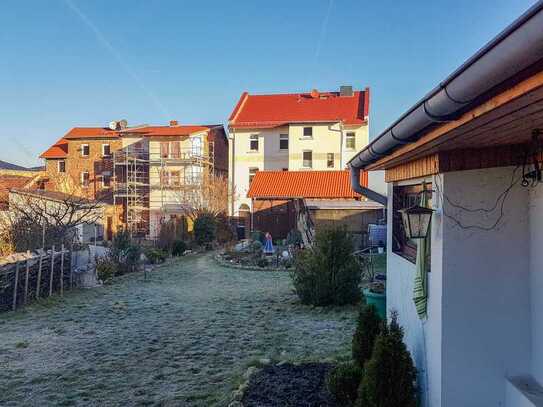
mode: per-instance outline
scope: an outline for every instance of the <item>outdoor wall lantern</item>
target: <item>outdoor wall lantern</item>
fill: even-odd
[[[398,210],[401,214],[406,234],[409,239],[423,239],[427,237],[431,219],[434,210],[417,205],[416,205],[406,209]]]

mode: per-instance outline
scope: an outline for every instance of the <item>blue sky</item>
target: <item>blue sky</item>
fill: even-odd
[[[352,84],[357,88],[372,87],[370,134],[374,137],[435,85],[535,2],[531,0],[386,1],[312,0],[160,1],[56,0],[40,1],[4,0],[0,8],[0,122],[0,159],[23,165],[40,165],[38,155],[73,126],[103,125],[112,120],[124,118],[132,125],[141,123],[164,124],[171,118],[184,123],[225,123],[241,92],[266,93],[337,89],[341,84]]]

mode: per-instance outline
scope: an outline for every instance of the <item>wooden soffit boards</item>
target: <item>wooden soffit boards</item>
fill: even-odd
[[[390,168],[385,171],[385,181],[390,182],[406,180],[448,172],[455,171],[462,171],[498,167],[522,165],[526,156],[526,152],[529,147],[527,144],[516,144],[512,145],[503,145],[477,149],[463,149],[447,151],[443,151]],[[542,161],[543,156],[539,156],[539,161]],[[533,157],[529,157],[530,163]]]
[[[521,144],[530,141],[532,128],[543,127],[543,70],[511,87],[464,114],[458,119],[444,124],[426,133],[418,140],[402,147],[365,168],[367,170],[376,170],[389,169],[442,151],[471,148],[476,149],[502,145]]]

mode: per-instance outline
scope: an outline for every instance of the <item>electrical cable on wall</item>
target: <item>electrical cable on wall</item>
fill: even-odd
[[[523,187],[534,187],[542,182],[542,173],[539,161],[543,150],[543,146],[540,139],[542,133],[541,129],[534,129],[532,133],[532,142],[525,152],[522,164],[516,166],[512,173],[511,180],[509,184],[502,193],[498,195],[493,205],[488,208],[469,208],[454,202],[442,191],[442,187],[443,181],[440,174],[436,174],[436,180],[440,180],[436,184],[436,191],[441,198],[443,215],[452,221],[459,227],[463,229],[475,229],[485,231],[490,231],[495,229],[500,223],[504,216],[505,203],[512,189],[520,182]],[[445,201],[452,207],[462,212],[474,213],[493,214],[499,207],[499,214],[496,220],[489,226],[483,226],[474,224],[470,225],[465,224],[451,214],[446,212],[443,204]],[[517,176],[518,169],[522,167],[522,174]],[[533,170],[528,172],[527,168],[533,164]],[[532,162],[529,164],[530,158]]]

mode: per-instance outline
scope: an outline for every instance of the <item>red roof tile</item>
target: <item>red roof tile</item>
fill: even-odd
[[[328,199],[351,198],[358,198],[362,197],[351,189],[350,171],[259,171],[255,174],[246,197],[253,198],[324,198]],[[361,184],[367,187],[368,180],[366,172],[361,172]]]
[[[69,132],[65,134],[64,138],[68,140],[70,139],[87,138],[115,138],[119,137],[118,132],[108,128],[100,127],[74,127]]]
[[[68,153],[68,140],[61,138],[52,146],[40,155],[40,158],[51,159],[66,158]]]
[[[229,119],[231,128],[270,128],[292,123],[331,122],[343,121],[343,123],[355,125],[365,123],[367,119],[369,110],[369,87],[365,91],[354,91],[352,96],[340,96],[338,92],[303,93],[289,94],[257,95],[250,95],[246,92],[243,93]]]
[[[13,188],[22,188],[24,187],[33,180],[33,177],[20,176],[10,175],[0,175],[0,209],[6,209],[9,198],[9,191]]]

